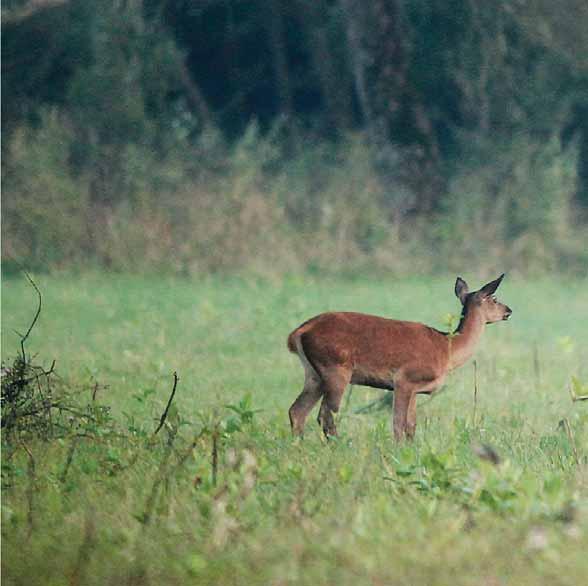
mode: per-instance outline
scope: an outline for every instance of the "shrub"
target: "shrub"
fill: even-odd
[[[586,260],[586,253],[582,244],[582,228],[573,224],[573,199],[576,188],[576,159],[578,154],[575,148],[564,149],[556,138],[542,144],[532,140],[527,136],[519,136],[508,142],[474,143],[471,156],[458,164],[435,226],[435,234],[439,244],[439,249],[454,269],[465,264],[497,270],[499,264],[504,270],[517,270],[528,273],[564,269],[579,270]]]
[[[2,228],[3,254],[25,260],[29,266],[60,266],[77,262],[88,253],[85,238],[89,214],[88,181],[83,177],[76,178],[71,175],[69,161],[73,132],[65,120],[55,112],[45,112],[38,130],[25,127],[18,129],[11,138],[6,158],[10,161],[4,164],[2,176],[4,193],[2,202],[3,214]]]
[[[523,135],[511,141],[474,142],[470,155],[451,169],[448,192],[440,198],[441,206],[435,213],[416,214],[415,194],[400,171],[385,181],[373,168],[374,155],[362,135],[351,135],[337,144],[315,143],[308,137],[289,149],[277,130],[264,136],[254,123],[232,147],[226,147],[214,132],[205,132],[191,148],[183,138],[162,157],[145,145],[130,143],[119,148],[111,178],[103,158],[92,168],[76,174],[70,162],[81,140],[67,119],[54,112],[45,112],[37,129],[20,129],[9,142],[4,168],[3,226],[4,257],[15,257],[30,266],[47,269],[95,264],[114,270],[190,274],[250,272],[264,275],[298,271],[345,272],[385,271],[399,274],[463,270],[464,266],[477,267],[479,271],[517,270],[523,273],[559,270],[585,272],[588,254],[584,248],[586,228],[574,222],[573,200],[577,151],[572,147],[564,149],[556,139],[542,145]],[[118,184],[116,197],[101,198],[104,181]]]

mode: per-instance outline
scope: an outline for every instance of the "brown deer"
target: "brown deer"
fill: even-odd
[[[458,276],[455,285],[455,293],[462,305],[462,315],[457,329],[453,334],[442,332],[421,323],[395,320],[366,314],[349,312],[329,312],[315,316],[298,327],[288,337],[288,349],[299,356],[305,371],[304,388],[288,411],[294,435],[302,435],[306,418],[318,400],[322,398],[318,420],[327,438],[337,434],[333,414],[338,412],[344,392],[349,383],[394,391],[393,429],[396,440],[414,437],[416,426],[416,396],[420,393],[430,394],[444,382],[447,373],[463,365],[472,355],[487,324],[508,319],[512,312],[510,308],[497,300],[494,295],[505,274],[470,294],[467,283]]]

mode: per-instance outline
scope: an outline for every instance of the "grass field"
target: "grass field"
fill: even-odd
[[[27,345],[36,362],[48,367],[54,358],[60,379],[86,403],[98,382],[97,402],[112,409],[107,431],[98,427],[90,434],[73,433],[52,441],[24,437],[3,445],[2,577],[5,584],[187,584],[488,585],[582,584],[588,575],[588,403],[572,402],[567,388],[573,375],[588,384],[588,282],[557,278],[529,282],[506,277],[498,297],[514,309],[511,321],[488,326],[477,354],[477,400],[474,405],[474,370],[471,362],[452,375],[438,396],[419,398],[417,437],[413,444],[396,445],[391,437],[388,411],[357,412],[382,395],[379,391],[355,386],[344,400],[337,441],[325,442],[312,416],[303,441],[290,437],[287,409],[301,389],[304,375],[297,358],[286,351],[286,334],[308,317],[329,309],[355,310],[420,321],[443,329],[447,313],[460,313],[453,291],[454,277],[405,280],[327,280],[303,276],[272,280],[221,279],[183,280],[91,274],[78,276],[35,276],[43,295],[43,311]],[[2,284],[2,361],[17,355],[20,333],[28,327],[36,306],[34,290],[21,278],[8,278]],[[168,425],[156,437],[151,436],[171,391],[173,370],[180,378]],[[497,467],[477,456],[475,446],[491,444],[503,460]],[[463,274],[474,289],[482,283],[473,275]]]

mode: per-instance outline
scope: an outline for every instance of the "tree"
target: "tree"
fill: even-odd
[[[302,1],[299,11],[300,18],[303,18],[312,65],[316,75],[322,98],[326,125],[335,135],[340,135],[354,126],[354,120],[352,102],[352,77],[349,70],[346,52],[341,50],[345,46],[340,39],[345,32],[342,22],[342,15],[339,4],[330,6],[328,0],[318,0],[308,3]]]
[[[346,18],[348,44],[351,57],[356,90],[370,140],[377,154],[377,165],[383,175],[399,180],[404,176],[418,196],[415,207],[417,211],[429,211],[434,208],[439,197],[443,193],[439,142],[429,111],[425,108],[423,92],[414,84],[410,69],[410,33],[404,3],[400,0],[374,0],[367,2],[356,0],[341,0]],[[405,148],[405,155],[399,159],[399,148]]]

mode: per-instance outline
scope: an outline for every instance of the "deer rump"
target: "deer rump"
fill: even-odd
[[[442,340],[446,342],[446,334],[421,323],[390,319],[354,312],[331,312],[318,315],[303,323],[289,335],[287,344],[289,351],[298,355],[303,363],[308,362],[319,379],[323,379],[333,369],[344,369],[352,373],[349,383],[394,391],[393,377],[396,371],[407,364],[419,365],[419,372],[423,382],[434,379],[436,373],[446,366],[448,359]]]

